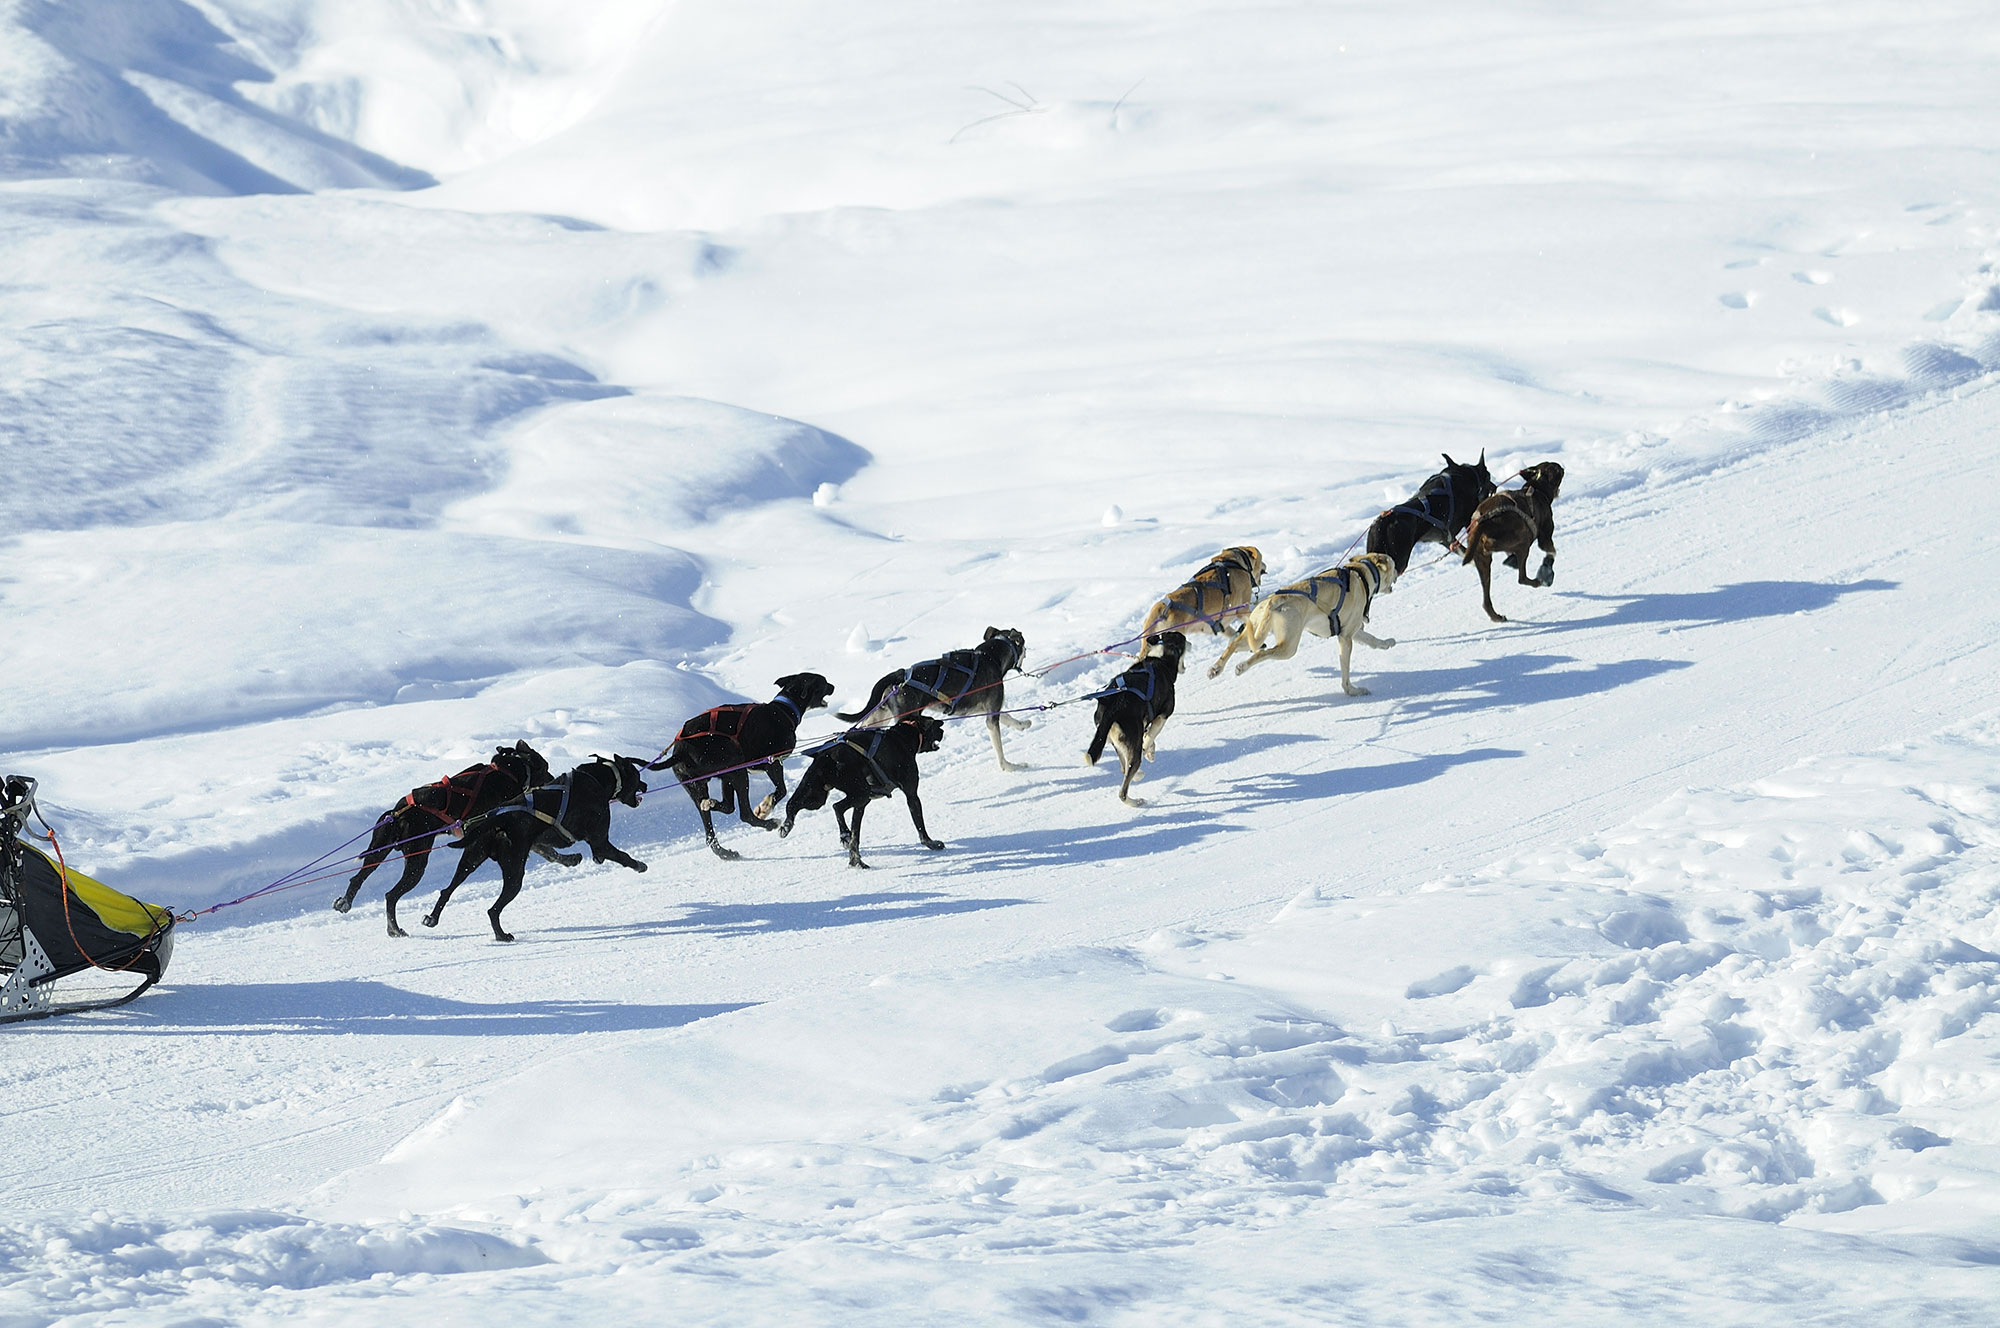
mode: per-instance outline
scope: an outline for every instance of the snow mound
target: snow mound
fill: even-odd
[[[50,1315],[89,1315],[187,1304],[221,1292],[270,1289],[299,1290],[365,1281],[378,1276],[441,1275],[526,1267],[548,1262],[538,1251],[483,1233],[409,1220],[364,1226],[323,1222],[269,1211],[237,1211],[166,1220],[97,1213],[88,1217],[0,1224],[0,1310],[9,1311],[8,1322],[42,1322]]]
[[[460,528],[543,537],[577,536],[599,541],[663,541],[730,510],[791,498],[813,499],[824,485],[840,485],[867,463],[867,453],[850,442],[812,426],[711,401],[655,395],[581,403],[539,413],[502,440],[509,451],[506,480],[495,489],[451,508],[448,519]]]
[[[0,19],[0,69],[7,92],[0,104],[0,178],[26,179],[70,176],[131,180],[197,194],[249,194],[357,187],[407,189],[432,184],[430,177],[251,100],[239,89],[271,83],[274,73],[194,5],[172,0],[132,6],[115,0],[77,0],[59,5],[24,5]]]

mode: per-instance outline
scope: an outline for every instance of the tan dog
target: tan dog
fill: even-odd
[[[1338,631],[1342,686],[1347,696],[1366,695],[1368,690],[1351,683],[1350,660],[1353,643],[1357,639],[1375,648],[1393,647],[1394,638],[1375,638],[1364,627],[1374,596],[1390,593],[1397,575],[1393,557],[1383,553],[1363,553],[1340,565],[1279,589],[1261,601],[1209,671],[1209,677],[1218,676],[1225,662],[1239,649],[1252,649],[1250,656],[1236,667],[1239,674],[1264,658],[1288,659],[1294,655],[1306,633],[1326,637]]]
[[[1235,546],[1221,551],[1187,582],[1151,607],[1138,638],[1146,638],[1167,630],[1204,626],[1211,632],[1221,632],[1231,618],[1240,625],[1249,611],[1265,567],[1259,550],[1249,546]]]

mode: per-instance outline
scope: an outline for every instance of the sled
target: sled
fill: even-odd
[[[55,847],[53,833],[38,836],[28,829],[29,816],[41,819],[35,804],[36,780],[10,775],[0,785],[0,1024],[111,1008],[131,1002],[160,981],[171,957],[175,918],[170,910],[141,902],[72,869],[28,840],[39,837]]]

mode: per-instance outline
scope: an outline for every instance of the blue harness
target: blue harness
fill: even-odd
[[[1452,537],[1452,522],[1455,518],[1455,497],[1449,477],[1437,475],[1426,481],[1415,498],[1389,510],[1397,512],[1406,512],[1416,516],[1438,529],[1449,544]],[[1447,498],[1448,506],[1445,520],[1441,521],[1431,512],[1432,500],[1441,492]]]
[[[1339,630],[1339,617],[1351,588],[1349,574],[1351,570],[1362,570],[1367,576],[1366,590],[1370,601],[1380,592],[1381,576],[1379,569],[1369,562],[1359,561],[1313,575],[1303,583],[1286,586],[1272,592],[1271,598],[1286,595],[1302,596],[1316,602],[1319,586],[1331,582],[1337,586],[1338,593],[1335,603],[1328,614],[1330,634],[1337,635]],[[1367,618],[1367,607],[1364,607],[1363,618]]]
[[[976,679],[979,660],[976,651],[962,650],[950,652],[938,659],[911,666],[904,671],[904,684],[929,695],[949,710],[971,690]],[[933,670],[927,681],[919,677],[919,672]]]
[[[846,733],[813,746],[803,753],[809,760],[840,746],[845,746],[861,757],[865,764],[869,781],[871,797],[886,797],[900,787],[888,777],[877,759],[881,743],[891,730],[884,728],[866,728],[856,727],[849,729]]]
[[[1100,700],[1122,694],[1138,696],[1144,706],[1148,723],[1154,716],[1156,695],[1159,678],[1156,670],[1145,668],[1135,668],[1121,673],[1103,690],[1089,694],[1084,699]]]

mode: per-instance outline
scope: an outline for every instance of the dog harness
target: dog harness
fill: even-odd
[[[572,797],[572,780],[577,771],[571,771],[544,785],[525,791],[521,801],[495,808],[477,818],[465,828],[465,835],[489,817],[508,812],[525,812],[543,823],[547,828],[563,837],[562,848],[578,842],[578,837],[563,824]],[[611,771],[612,799],[617,799],[623,790],[623,776],[616,761],[594,754],[592,761],[584,764],[603,766]],[[554,790],[561,794],[553,815],[534,806],[535,794]]]
[[[737,703],[712,708],[688,720],[678,734],[676,743],[702,737],[712,737],[724,740],[742,752],[741,734],[751,714],[758,707],[751,703]],[[800,721],[803,712],[791,698],[781,694],[771,704],[784,706],[792,712],[794,728]]]
[[[1303,584],[1287,586],[1272,592],[1272,598],[1284,595],[1294,595],[1308,598],[1316,603],[1319,586],[1328,582],[1334,583],[1338,590],[1336,601],[1327,615],[1331,635],[1338,635],[1339,619],[1351,586],[1349,575],[1351,571],[1361,570],[1367,578],[1365,586],[1370,603],[1380,593],[1381,573],[1374,564],[1364,561],[1357,561],[1308,578]],[[1363,619],[1367,618],[1367,608],[1364,607]]]
[[[397,803],[384,819],[392,818],[409,809],[420,810],[438,819],[443,827],[455,825],[476,805],[484,784],[490,775],[504,773],[497,764],[490,762],[479,766],[470,767],[446,778],[413,791]],[[421,803],[416,800],[418,794],[430,788],[444,789],[445,805],[442,809]]]
[[[460,840],[467,839],[490,818],[512,812],[525,812],[563,836],[565,846],[576,842],[577,837],[561,824],[570,802],[573,772],[568,772],[548,784],[525,791],[520,801],[493,808],[468,822],[462,827]],[[553,816],[533,805],[536,794],[551,790],[560,791],[560,797],[556,811]]]
[[[1417,516],[1442,532],[1448,544],[1453,540],[1452,522],[1455,518],[1455,496],[1448,475],[1438,474],[1427,480],[1413,499],[1390,509],[1394,512],[1405,512]],[[1448,506],[1445,520],[1440,521],[1431,510],[1432,501],[1440,491],[1447,498]]]
[[[904,673],[904,684],[929,695],[949,710],[970,693],[976,680],[980,657],[975,650],[951,651],[940,658],[910,666]],[[1009,638],[1007,643],[1011,650],[1013,642]]]
[[[899,785],[889,778],[879,763],[878,756],[882,742],[891,730],[887,728],[857,728],[812,748],[805,753],[809,758],[816,757],[836,747],[844,746],[856,753],[865,764],[871,798],[884,797],[899,789]]]
[[[1150,722],[1155,714],[1155,701],[1159,679],[1157,670],[1140,667],[1125,671],[1117,676],[1109,686],[1082,699],[1102,700],[1116,695],[1129,694],[1138,697],[1144,706],[1146,721]]]
[[[1203,619],[1201,596],[1203,590],[1212,588],[1209,584],[1212,578],[1220,577],[1220,590],[1225,601],[1229,594],[1229,571],[1233,569],[1252,574],[1252,567],[1230,551],[1211,560],[1184,585],[1167,596],[1163,601],[1168,607],[1195,619]],[[1226,608],[1209,619],[1206,624],[1211,634],[1219,634],[1222,630],[1218,619],[1228,612]],[[1180,597],[1189,592],[1193,592],[1194,602],[1191,606],[1182,602]]]

